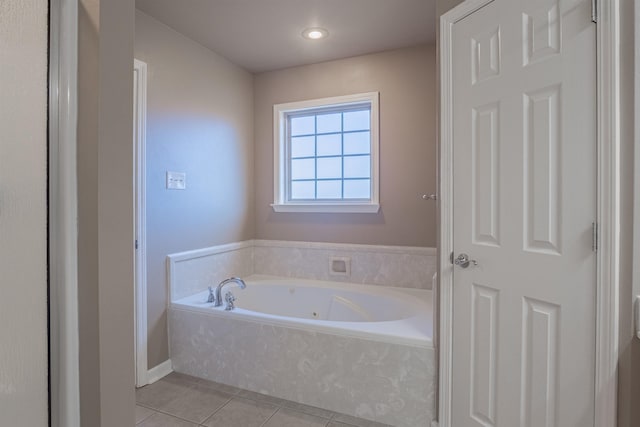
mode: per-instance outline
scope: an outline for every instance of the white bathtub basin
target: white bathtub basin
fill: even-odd
[[[236,310],[225,312],[224,307],[213,307],[213,303],[206,303],[208,292],[204,291],[172,302],[172,308],[205,312],[215,316],[223,316],[275,325],[371,339],[385,342],[407,344],[420,347],[432,347],[432,310],[431,291],[300,279],[280,278],[254,275],[246,278],[247,288],[243,290],[233,284],[225,286],[223,295],[230,289],[236,297]]]

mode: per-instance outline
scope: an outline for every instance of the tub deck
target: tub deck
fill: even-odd
[[[429,426],[435,412],[435,352],[431,338],[430,292],[363,285],[356,285],[358,291],[364,290],[410,300],[421,309],[404,319],[368,322],[342,322],[286,317],[239,308],[229,312],[206,303],[207,292],[173,302],[169,309],[169,339],[171,360],[175,371],[252,391],[398,427]],[[247,277],[247,288],[266,284],[275,278]],[[321,282],[308,285],[336,287],[334,283]],[[243,290],[239,289],[236,294],[240,303]]]
[[[170,303],[173,309],[199,312],[215,316],[222,316],[226,318],[234,318],[278,326],[310,330],[357,338],[366,338],[382,342],[403,344],[426,348],[433,348],[432,334],[433,328],[432,291],[428,290],[336,283],[303,279],[279,278],[261,275],[253,275],[246,278],[247,289],[241,290],[235,286],[225,287],[225,291],[231,289],[237,298],[235,309],[230,312],[224,310],[224,306],[214,307],[212,303],[207,303],[208,291],[203,291]],[[318,287],[335,290],[338,294],[348,288],[352,294],[364,293],[382,298],[395,298],[399,304],[406,304],[406,311],[411,315],[395,320],[371,321],[336,321],[310,318],[292,317],[274,314],[279,309],[272,306],[279,304],[298,304],[297,301],[271,300],[261,299],[266,308],[250,309],[243,308],[243,298],[257,287],[279,286],[281,285],[290,289],[303,287],[310,288]],[[385,311],[386,307],[382,304],[374,310]]]

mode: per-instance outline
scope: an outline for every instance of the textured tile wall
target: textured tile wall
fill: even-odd
[[[435,366],[433,349],[386,343],[351,337],[347,337],[214,316],[171,308],[169,312],[171,360],[175,371],[265,394],[399,427],[429,426],[435,411]]]
[[[430,289],[432,277],[436,270],[436,251],[432,248],[404,247],[337,244],[269,241],[256,240],[254,244],[254,272],[260,274],[366,284],[425,289]],[[351,274],[347,277],[330,273],[330,257],[350,258]]]
[[[384,246],[254,240],[187,252],[168,256],[170,297],[174,300],[202,291],[228,277],[261,274],[279,276],[410,288],[431,289],[433,276],[436,271],[436,252],[434,248]],[[350,263],[350,275],[332,274],[330,270],[330,257],[347,258]]]
[[[243,277],[253,274],[253,248],[249,243],[242,243],[172,255],[168,257],[169,294],[172,300],[179,299],[207,289],[208,286],[215,286],[223,279],[234,276]]]

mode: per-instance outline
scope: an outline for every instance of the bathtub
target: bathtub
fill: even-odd
[[[236,308],[231,312],[207,302],[208,290],[171,302],[169,309],[169,341],[171,362],[175,371],[322,408],[400,427],[429,426],[434,413],[435,355],[432,339],[432,310],[431,291],[261,276],[246,277],[247,288],[242,290],[235,285],[226,285],[223,294],[230,289],[236,297]]]

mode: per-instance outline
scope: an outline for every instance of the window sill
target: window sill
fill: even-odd
[[[296,203],[290,203],[286,204],[270,204],[275,212],[320,213],[377,213],[381,206],[377,203]]]

